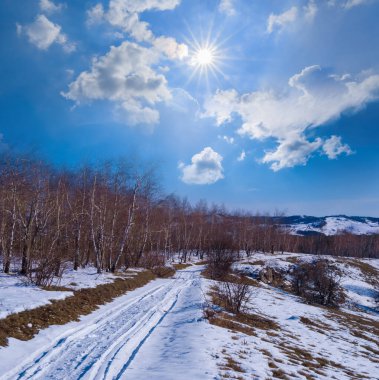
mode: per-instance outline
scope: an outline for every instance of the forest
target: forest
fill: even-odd
[[[99,273],[103,271],[113,272],[130,267],[141,267],[150,268],[163,264],[177,255],[184,264],[193,254],[204,260],[214,251],[237,255],[244,251],[248,257],[257,251],[270,253],[279,252],[297,252],[368,258],[379,257],[379,235],[353,235],[345,233],[332,236],[298,236],[287,233],[278,222],[278,217],[241,210],[229,211],[222,205],[209,204],[204,200],[192,205],[187,199],[162,192],[156,172],[152,169],[142,169],[141,165],[125,160],[85,166],[74,170],[57,169],[45,161],[28,156],[7,155],[2,157],[0,164],[0,259],[5,273],[16,270],[36,284],[49,284],[53,276],[60,276],[65,264],[71,262],[75,270],[80,266],[94,265]]]

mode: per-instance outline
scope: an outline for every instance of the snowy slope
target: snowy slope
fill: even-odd
[[[290,233],[300,235],[319,233],[327,235],[335,235],[342,232],[346,232],[358,235],[375,234],[379,234],[379,218],[352,217],[342,216],[315,217],[300,216],[296,217],[286,217],[280,222]]]

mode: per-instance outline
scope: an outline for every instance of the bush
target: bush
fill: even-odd
[[[314,303],[326,306],[337,306],[345,300],[344,293],[340,285],[340,273],[329,261],[320,259],[310,263],[302,263],[295,267],[293,274],[292,287],[295,293],[305,299],[309,303]]]
[[[233,313],[238,314],[244,311],[249,301],[251,300],[252,294],[251,288],[244,281],[240,280],[232,283],[230,282],[223,282],[217,286],[214,290],[214,301],[224,308],[228,311]]]
[[[223,236],[214,239],[210,244],[208,251],[208,263],[206,271],[208,276],[213,279],[221,279],[225,277],[230,271],[232,265],[235,260],[235,254],[236,250],[232,239],[225,236]]]

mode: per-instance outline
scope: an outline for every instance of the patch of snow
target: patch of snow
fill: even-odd
[[[50,303],[51,300],[60,300],[72,295],[74,293],[67,291],[47,291],[26,282],[24,278],[20,276],[12,274],[8,275],[0,271],[0,319],[5,317],[10,314],[15,313],[34,308]]]
[[[24,277],[17,274],[6,274],[0,270],[0,319],[6,317],[7,315],[49,304],[51,300],[61,300],[74,294],[70,291],[48,291],[32,284]],[[78,290],[84,288],[92,288],[102,284],[111,283],[118,277],[125,278],[129,278],[134,277],[135,273],[144,269],[138,268],[133,268],[120,275],[105,272],[98,274],[95,267],[80,268],[76,271],[69,267],[63,271],[62,277],[57,277],[53,280],[52,285],[59,286],[74,290]]]

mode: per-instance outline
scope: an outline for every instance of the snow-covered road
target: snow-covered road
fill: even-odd
[[[61,327],[53,326],[41,333],[30,342],[17,342],[12,340],[9,348],[0,350],[0,360],[12,357],[12,351],[24,360],[19,361],[10,368],[0,368],[4,370],[0,379],[76,379],[177,379],[180,373],[180,379],[217,379],[217,367],[212,358],[212,344],[202,345],[201,341],[207,340],[210,325],[202,320],[202,304],[203,300],[199,267],[192,267],[186,270],[178,271],[174,279],[155,281],[106,305],[77,323],[69,323],[64,331]],[[49,337],[49,329],[54,338]]]

